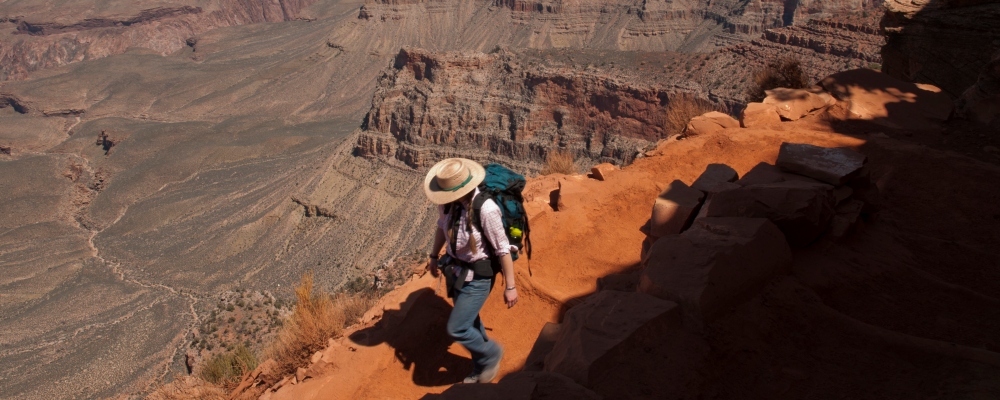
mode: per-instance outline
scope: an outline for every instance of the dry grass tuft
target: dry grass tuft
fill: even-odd
[[[541,172],[541,175],[545,175],[557,173],[564,174],[572,174],[578,172],[575,163],[574,155],[571,152],[562,150],[551,150],[546,157],[546,162]]]
[[[692,118],[699,116],[712,111],[717,111],[724,112],[722,108],[716,104],[704,99],[699,98],[692,94],[688,93],[682,93],[672,96],[668,105],[664,129],[667,135],[678,134],[683,133],[687,125]]]
[[[266,351],[267,356],[274,359],[279,365],[276,372],[280,375],[293,373],[297,367],[306,365],[312,354],[325,347],[328,339],[340,335],[347,321],[343,306],[344,302],[334,302],[329,295],[313,292],[313,273],[308,273],[303,276],[300,285],[295,289],[297,303],[292,315],[283,325],[281,330]]]
[[[787,88],[794,89],[805,88],[809,86],[809,80],[802,68],[801,61],[795,58],[789,57],[785,57],[773,61],[755,73],[753,83],[747,92],[748,100],[752,102],[758,102],[763,101],[766,96],[766,90],[778,88]]]
[[[223,387],[227,389],[234,389],[241,379],[243,375],[257,367],[258,361],[256,357],[250,349],[242,343],[235,346],[232,350],[215,355],[205,363],[200,375],[206,381]]]
[[[193,376],[177,376],[173,381],[158,388],[145,399],[150,400],[188,400],[192,399],[207,400],[226,400],[228,396],[226,392],[220,387]]]

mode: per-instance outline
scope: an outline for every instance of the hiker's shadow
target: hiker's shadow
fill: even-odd
[[[438,386],[460,382],[471,370],[471,359],[450,353],[448,349],[453,342],[447,333],[446,327],[448,318],[453,306],[430,289],[422,289],[410,294],[399,310],[386,310],[379,321],[373,326],[350,335],[349,339],[362,346],[374,346],[384,342],[395,349],[395,356],[403,365],[405,369],[411,371],[414,383],[421,386]]]

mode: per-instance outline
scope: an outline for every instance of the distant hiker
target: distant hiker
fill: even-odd
[[[492,199],[477,198],[481,191],[478,187],[487,175],[484,167],[473,161],[460,158],[450,158],[442,161],[433,166],[425,177],[424,187],[426,195],[433,203],[438,204],[438,217],[433,246],[428,267],[433,276],[439,276],[438,254],[447,243],[447,254],[441,257],[440,263],[447,282],[449,296],[454,298],[454,306],[447,324],[448,334],[472,353],[473,371],[463,383],[489,383],[496,377],[504,350],[496,341],[488,338],[479,314],[493,286],[497,268],[502,273],[505,281],[504,299],[508,308],[513,307],[518,301],[509,240],[505,231],[500,208]],[[473,204],[481,203],[479,214],[475,216]]]

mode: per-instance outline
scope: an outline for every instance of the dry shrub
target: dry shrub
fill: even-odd
[[[292,315],[282,326],[276,337],[265,353],[278,363],[277,375],[292,374],[297,367],[306,365],[312,354],[325,347],[328,339],[340,335],[347,321],[343,307],[349,302],[343,300],[335,302],[328,294],[314,293],[312,272],[303,275],[300,285],[295,289],[297,303]]]
[[[541,175],[546,175],[555,173],[566,174],[572,174],[577,172],[574,157],[572,153],[568,151],[558,150],[551,150],[546,156],[546,160],[545,165],[541,171]]]
[[[243,375],[257,367],[258,363],[257,358],[247,346],[241,343],[235,346],[232,350],[215,355],[204,364],[200,374],[201,378],[208,382],[221,386],[227,389],[234,389],[241,379]]]
[[[177,376],[173,381],[158,388],[145,399],[150,400],[189,400],[193,399],[204,400],[223,400],[227,399],[227,392],[220,387],[193,376]]]
[[[667,135],[682,133],[692,118],[699,116],[712,111],[722,111],[721,107],[707,100],[699,98],[692,94],[688,93],[681,93],[671,97],[667,109],[664,129]]]
[[[747,91],[748,99],[752,102],[761,102],[766,96],[766,90],[778,88],[788,88],[793,89],[806,88],[809,84],[809,80],[802,68],[801,61],[795,58],[789,57],[784,57],[771,62],[755,73],[751,87]]]

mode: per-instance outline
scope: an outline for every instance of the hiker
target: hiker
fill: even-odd
[[[477,219],[473,214],[473,201],[480,192],[478,185],[484,180],[486,173],[483,166],[469,159],[450,158],[439,162],[430,169],[425,178],[424,187],[426,196],[438,206],[438,218],[428,268],[434,278],[439,276],[439,257],[442,247],[447,246],[446,255],[441,256],[441,271],[445,276],[450,297],[454,297],[454,305],[447,324],[448,334],[472,354],[473,372],[464,379],[464,383],[489,383],[496,377],[504,350],[496,341],[488,338],[479,314],[494,284],[497,265],[504,278],[504,300],[509,309],[518,302],[510,245],[503,226],[501,209],[491,198],[483,202]]]

